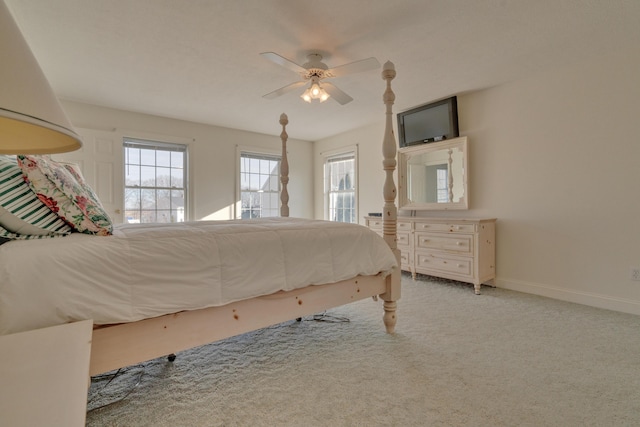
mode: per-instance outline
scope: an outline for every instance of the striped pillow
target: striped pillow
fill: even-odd
[[[62,220],[41,200],[36,195],[25,181],[23,177],[22,171],[18,165],[15,157],[0,155],[0,208],[0,237],[16,240],[62,236],[69,234],[73,229]]]

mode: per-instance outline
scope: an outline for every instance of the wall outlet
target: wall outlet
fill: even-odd
[[[630,276],[631,280],[638,281],[640,281],[640,268],[638,267],[632,267],[630,271]]]

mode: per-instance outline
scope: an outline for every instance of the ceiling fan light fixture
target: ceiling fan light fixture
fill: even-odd
[[[322,102],[326,101],[331,96],[319,85],[318,81],[314,80],[309,88],[308,87],[301,96],[302,99],[310,104],[313,100],[318,100]]]
[[[311,103],[312,100],[311,91],[308,87],[301,96],[302,99],[306,102]]]

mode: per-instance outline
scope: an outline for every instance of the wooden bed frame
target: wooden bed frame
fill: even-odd
[[[400,269],[396,268],[390,275],[360,276],[332,284],[314,285],[299,289],[245,300],[222,306],[177,313],[130,323],[98,327],[93,331],[91,349],[90,376],[166,355],[311,314],[366,298],[379,296],[383,301],[384,312],[383,319],[388,334],[395,330],[397,301],[400,297]],[[388,62],[383,67],[382,78],[387,82],[383,100],[386,107],[386,121],[382,147],[383,157],[383,168],[386,174],[384,186],[383,237],[395,255],[400,266],[400,255],[396,245],[397,209],[395,204],[396,188],[393,177],[396,165],[396,144],[392,127],[392,106],[396,97],[391,88],[391,81],[396,75],[393,64]],[[282,126],[281,197],[281,216],[289,216],[287,185],[289,168],[286,151],[288,118],[283,113],[279,119]]]

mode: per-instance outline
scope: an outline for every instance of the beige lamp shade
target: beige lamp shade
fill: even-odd
[[[51,154],[76,150],[82,146],[81,140],[73,128],[24,38],[4,1],[0,1],[0,154]]]

